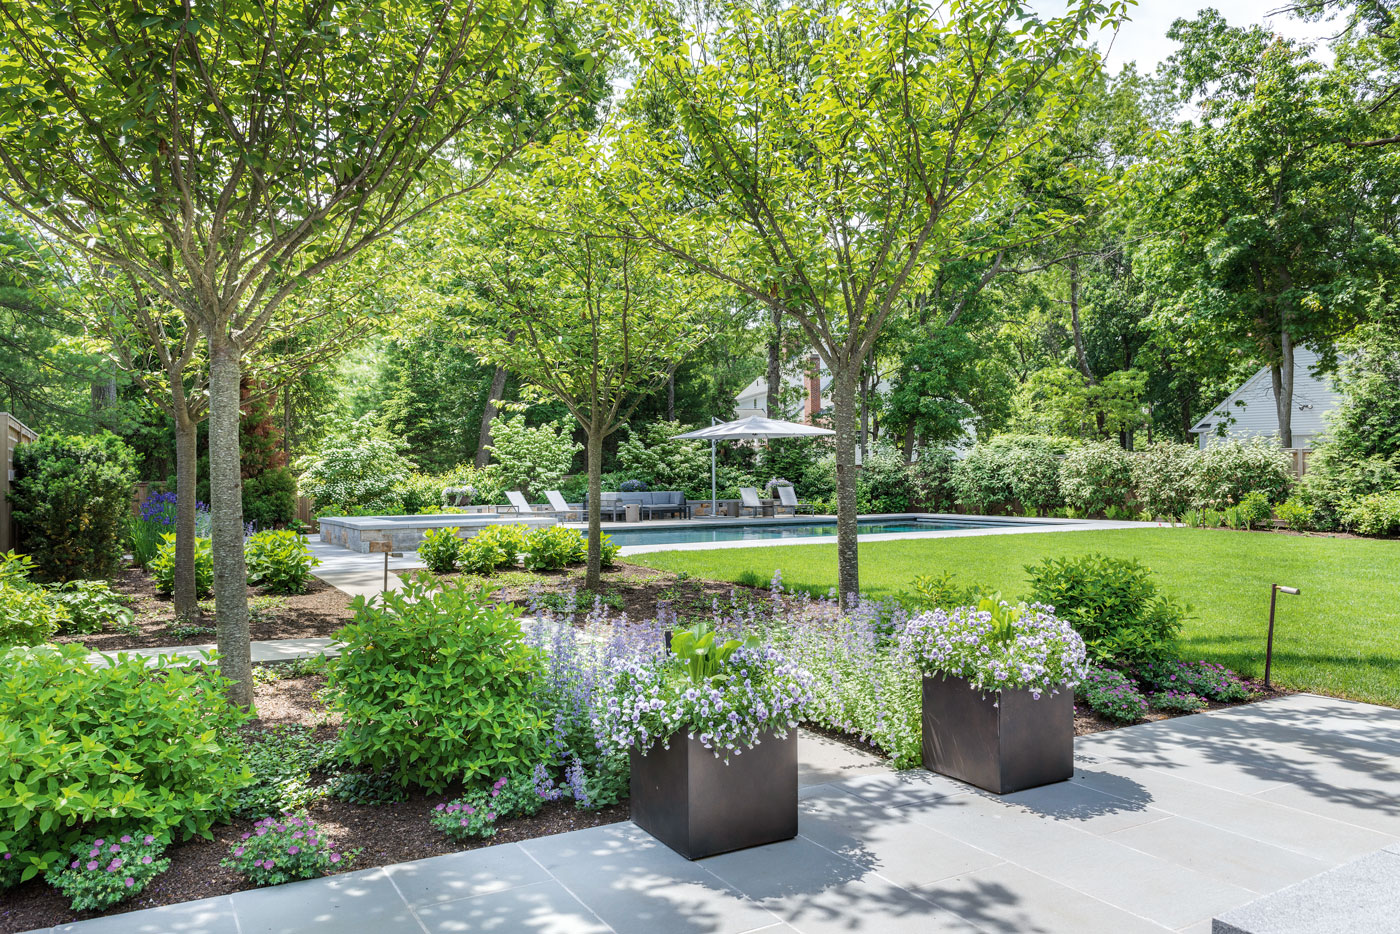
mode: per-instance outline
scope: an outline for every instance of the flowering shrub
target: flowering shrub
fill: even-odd
[[[1270,504],[1286,500],[1294,479],[1290,458],[1273,440],[1266,438],[1251,438],[1243,441],[1231,440],[1211,444],[1201,451],[1194,474],[1196,505],[1205,508],[1222,509],[1240,502],[1249,492],[1262,491]]]
[[[926,675],[939,674],[967,679],[974,688],[987,692],[1020,689],[1030,690],[1037,698],[1044,692],[1057,693],[1061,686],[1073,687],[1084,677],[1086,662],[1084,642],[1068,623],[1056,617],[1050,607],[1037,604],[1016,607],[988,598],[975,607],[961,607],[950,612],[937,609],[910,619],[901,635],[901,648]]]
[[[1060,466],[1060,487],[1066,504],[1081,515],[1104,515],[1113,507],[1124,508],[1132,492],[1132,457],[1119,443],[1090,441],[1070,449]]]
[[[1191,693],[1180,691],[1165,691],[1152,694],[1148,699],[1152,707],[1164,711],[1190,713],[1204,709],[1208,706],[1206,701]]]
[[[319,877],[354,860],[355,852],[339,853],[330,842],[325,840],[313,821],[304,817],[283,815],[259,820],[251,833],[244,833],[230,851],[230,856],[222,861],[222,865],[237,870],[255,885],[274,885],[295,880]]]
[[[168,843],[167,839],[151,834],[138,832],[89,838],[74,845],[70,851],[68,864],[57,864],[46,873],[46,880],[71,900],[71,908],[75,911],[106,909],[141,892],[152,879],[169,868],[171,861],[162,855]]]
[[[1108,720],[1121,723],[1132,723],[1145,717],[1148,711],[1148,704],[1134,683],[1119,672],[1095,666],[1091,666],[1076,689],[1076,698],[1096,713]]]
[[[357,509],[364,510],[363,514],[393,514],[402,511],[402,491],[409,481],[415,466],[402,455],[403,443],[375,426],[373,414],[365,416],[326,438],[315,453],[300,457],[294,465],[300,476],[299,493],[315,498],[319,509],[333,507],[346,512]]]
[[[1193,662],[1172,661],[1144,665],[1136,671],[1137,678],[1147,687],[1159,691],[1182,691],[1220,702],[1233,702],[1245,700],[1249,695],[1249,690],[1243,681],[1236,673],[1222,665],[1203,661]]]
[[[1130,455],[1134,495],[1138,505],[1154,517],[1178,517],[1194,506],[1196,499],[1196,474],[1201,452],[1197,445],[1158,441]]]
[[[749,643],[737,646],[718,662],[698,666],[704,670],[697,679],[686,672],[697,670],[693,660],[671,657],[655,663],[631,663],[621,668],[612,684],[606,708],[602,711],[599,743],[620,753],[634,747],[644,752],[657,742],[668,744],[677,733],[686,733],[725,759],[759,743],[760,735],[771,730],[781,739],[804,717],[811,702],[810,675],[786,660],[770,647]]]

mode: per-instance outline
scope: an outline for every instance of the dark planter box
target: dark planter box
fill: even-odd
[[[1073,691],[1063,690],[1056,694],[1043,693],[1037,701],[1028,689],[984,694],[961,678],[924,677],[922,691],[922,758],[925,768],[964,781],[1000,795],[1069,779],[1073,772]]]
[[[759,745],[730,758],[728,765],[697,740],[675,735],[668,750],[658,742],[644,755],[635,749],[630,754],[630,816],[636,824],[688,859],[697,859],[721,853],[791,839],[798,833],[797,735],[793,729],[784,740],[765,732]]]

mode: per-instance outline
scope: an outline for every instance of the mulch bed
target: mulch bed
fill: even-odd
[[[125,597],[136,616],[137,634],[106,631],[94,634],[60,634],[53,641],[80,643],[95,651],[108,651],[214,642],[212,613],[201,612],[192,624],[210,628],[209,632],[193,634],[182,640],[170,628],[176,621],[172,600],[158,594],[153,579],[141,568],[127,568],[112,583],[112,588]],[[284,596],[267,594],[259,588],[249,587],[251,638],[256,641],[329,636],[349,621],[351,596],[317,579],[312,579],[305,594]]]
[[[580,811],[567,802],[547,803],[536,816],[503,822],[493,838],[464,843],[451,840],[431,827],[428,819],[435,805],[458,797],[460,788],[437,794],[411,793],[405,801],[393,804],[355,805],[329,798],[314,802],[307,810],[325,837],[342,849],[361,848],[359,856],[342,871],[351,871],[528,839],[625,820],[629,812],[626,802],[596,811]],[[220,864],[243,833],[251,832],[255,820],[239,820],[213,828],[213,840],[196,839],[174,844],[166,852],[173,864],[139,895],[105,912],[73,912],[65,897],[38,877],[0,895],[0,934],[6,934],[236,892],[254,887],[235,871]],[[337,726],[313,696],[325,684],[323,676],[310,676],[257,685],[255,695],[259,718],[243,728],[252,730],[297,723],[315,729],[318,740],[332,738]]]
[[[635,565],[619,564],[602,572],[600,593],[612,614],[624,613],[634,621],[654,618],[659,603],[665,601],[681,618],[709,613],[715,600],[726,606],[732,595],[739,594],[743,599],[769,600],[769,591],[734,583],[705,580]],[[552,572],[501,571],[488,578],[459,573],[435,575],[443,581],[462,580],[501,588],[495,596],[495,600],[513,602],[524,608],[528,606],[532,597],[547,594],[584,593],[584,568],[570,568]]]

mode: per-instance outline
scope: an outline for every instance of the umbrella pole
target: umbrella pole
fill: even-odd
[[[712,490],[712,498],[711,517],[717,517],[717,496],[716,473],[716,448],[717,442],[712,438],[711,443],[712,463],[711,468]],[[716,422],[715,416],[711,416],[711,425],[713,426]]]

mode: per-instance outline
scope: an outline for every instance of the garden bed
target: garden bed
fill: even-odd
[[[91,634],[59,634],[53,641],[80,643],[95,651],[107,652],[120,650],[215,642],[212,601],[201,601],[201,611],[197,618],[178,628],[171,599],[157,593],[154,581],[145,570],[127,567],[111,582],[112,589],[123,597],[135,615],[134,632],[109,630]],[[329,636],[351,619],[349,595],[313,577],[303,595],[267,595],[261,588],[249,587],[250,635],[256,641]]]
[[[566,801],[547,803],[535,816],[503,822],[494,837],[470,842],[455,842],[432,828],[428,819],[435,806],[460,795],[460,788],[433,795],[412,791],[399,803],[360,806],[331,798],[318,799],[307,808],[308,816],[318,824],[326,838],[342,850],[361,849],[359,856],[340,871],[357,870],[527,839],[625,820],[628,814],[626,802],[594,811],[579,810]],[[243,834],[250,832],[256,820],[246,819],[215,827],[212,840],[195,839],[174,844],[165,852],[171,859],[171,869],[156,877],[141,894],[106,912],[73,912],[62,894],[37,877],[0,895],[0,934],[43,928],[83,919],[172,904],[255,888],[237,872],[220,864]],[[314,696],[325,683],[325,676],[313,675],[257,684],[256,699],[260,717],[243,728],[249,732],[281,726],[298,725],[314,729],[316,739],[332,739],[338,730],[333,718]]]

